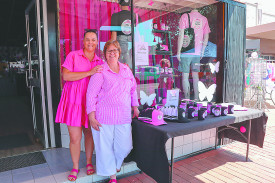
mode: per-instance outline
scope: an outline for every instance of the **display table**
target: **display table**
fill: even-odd
[[[132,123],[133,143],[133,149],[131,153],[128,157],[126,161],[135,161],[139,169],[156,180],[159,183],[164,182],[162,183],[172,182],[173,163],[174,137],[191,134],[197,132],[213,128],[217,128],[217,133],[220,131],[223,131],[230,128],[236,131],[236,127],[232,127],[231,125],[236,123],[245,122],[248,124],[247,132],[243,134],[246,138],[247,146],[249,149],[250,139],[251,124],[253,125],[254,119],[264,118],[256,121],[262,121],[266,123],[267,118],[263,112],[259,110],[254,109],[250,109],[247,111],[235,111],[235,113],[231,115],[218,117],[211,116],[209,115],[205,120],[199,121],[196,119],[191,120],[191,122],[187,123],[178,123],[170,122],[166,125],[160,126],[154,126],[134,119]],[[170,138],[172,138],[171,149],[171,171],[169,171],[169,162],[166,154],[165,143]],[[218,129],[219,127],[224,127],[220,129]],[[247,154],[248,156],[248,149]]]

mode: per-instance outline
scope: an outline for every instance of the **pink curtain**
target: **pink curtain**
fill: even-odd
[[[100,26],[110,26],[111,22],[111,16],[114,12],[118,12],[120,10],[118,4],[114,3],[96,0],[59,0],[59,19],[60,41],[60,49],[61,63],[62,65],[66,57],[70,51],[77,50],[82,48],[83,37],[85,29],[97,29],[99,34],[99,41],[104,42],[110,39],[110,31],[100,31]],[[98,46],[97,54],[100,55],[100,49]]]
[[[62,65],[66,57],[70,51],[77,50],[82,48],[82,44],[84,32],[85,29],[97,29],[99,34],[99,42],[105,42],[109,40],[111,35],[110,31],[100,31],[101,26],[111,26],[111,15],[116,12],[120,11],[119,5],[116,3],[109,2],[97,0],[59,0],[59,19],[60,41],[60,49],[61,63]],[[138,14],[141,19],[141,22],[155,18],[161,16],[161,17],[162,21],[166,21],[166,16],[162,16],[162,12],[135,8],[134,12]],[[101,56],[100,49],[98,45],[97,55]]]

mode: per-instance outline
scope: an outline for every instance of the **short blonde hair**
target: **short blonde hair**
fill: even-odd
[[[118,49],[119,53],[119,58],[121,54],[121,48],[119,42],[116,40],[110,40],[106,42],[104,48],[103,53],[104,51],[104,56],[106,59],[106,53],[108,48],[112,45],[113,45]]]

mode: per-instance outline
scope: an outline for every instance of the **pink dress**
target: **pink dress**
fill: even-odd
[[[89,83],[90,77],[88,77],[75,81],[66,81],[62,93],[59,105],[58,106],[55,122],[60,123],[64,123],[70,126],[75,126],[79,127],[83,126],[88,129],[88,117],[86,111],[86,95],[87,87]],[[73,51],[69,53],[63,65],[62,66],[66,68],[72,72],[83,72],[91,70],[95,66],[103,64],[103,62],[96,54],[91,62],[85,57],[83,50],[76,50],[78,51]]]

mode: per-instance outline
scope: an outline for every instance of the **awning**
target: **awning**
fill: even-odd
[[[259,25],[252,27],[247,28],[246,31],[246,37],[249,39],[264,39],[275,40],[275,22],[273,22],[271,23]]]

